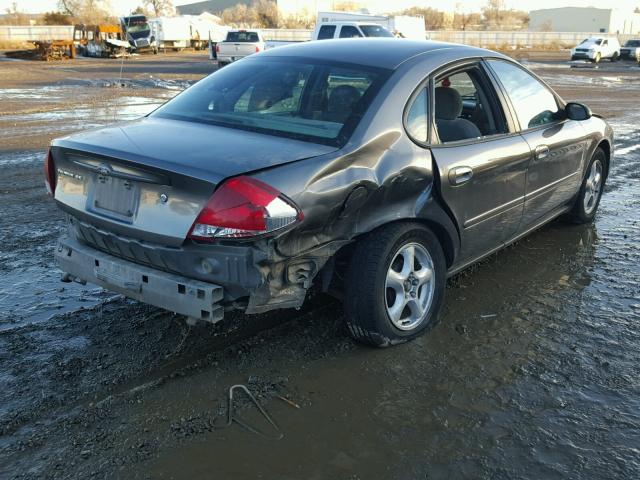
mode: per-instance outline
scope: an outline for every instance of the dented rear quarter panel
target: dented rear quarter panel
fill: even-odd
[[[430,150],[413,142],[405,132],[403,121],[404,110],[414,91],[435,70],[450,62],[458,61],[462,58],[480,56],[482,51],[471,48],[446,46],[441,49],[417,55],[402,63],[387,81],[366,113],[346,145],[339,150],[325,155],[255,172],[254,176],[279,189],[301,207],[306,218],[294,229],[274,238],[275,249],[282,258],[309,256],[316,258],[322,263],[340,247],[361,235],[394,221],[413,220],[427,222],[436,229],[443,242],[448,263],[452,263],[459,248],[460,239],[458,229],[438,194],[435,179],[437,172]]]

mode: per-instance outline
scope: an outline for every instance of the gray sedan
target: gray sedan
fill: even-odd
[[[382,347],[412,339],[434,325],[444,300],[445,279],[561,215],[581,223],[593,221],[612,160],[612,129],[582,104],[564,102],[547,84],[521,65],[500,53],[455,44],[389,39],[358,39],[303,43],[260,53],[215,72],[141,120],[57,139],[52,143],[45,165],[46,182],[58,206],[68,214],[68,234],[59,240],[55,255],[68,280],[87,281],[200,321],[217,322],[231,308],[250,314],[301,306],[312,286],[343,298],[348,328],[356,340]]]

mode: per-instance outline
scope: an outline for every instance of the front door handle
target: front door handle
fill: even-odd
[[[546,145],[540,145],[535,148],[535,158],[536,160],[540,160],[544,159],[548,157],[550,151],[548,146]]]
[[[473,174],[473,170],[469,167],[463,166],[453,168],[449,173],[449,180],[452,185],[457,186],[461,185],[467,182],[472,179]]]

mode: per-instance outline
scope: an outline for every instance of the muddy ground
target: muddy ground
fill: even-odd
[[[570,69],[564,61],[527,55],[529,64],[568,100],[584,101],[608,118],[616,132],[616,157],[595,224],[584,227],[555,222],[450,281],[442,322],[424,338],[391,349],[376,350],[355,345],[347,335],[339,303],[316,295],[302,311],[286,311],[251,317],[233,316],[214,326],[188,327],[181,318],[90,286],[62,283],[50,257],[54,243],[63,228],[61,215],[46,197],[41,173],[44,148],[52,137],[142,115],[216,67],[199,54],[140,57],[125,61],[81,59],[52,64],[0,60],[0,467],[0,478],[204,478],[265,479],[640,478],[640,214],[640,69],[626,64],[604,64],[598,69]],[[227,389],[238,382],[248,385],[285,433],[281,440],[254,435],[235,425],[223,429]],[[275,434],[244,398],[240,399],[241,414],[271,437]]]

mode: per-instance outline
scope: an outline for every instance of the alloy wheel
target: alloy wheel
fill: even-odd
[[[432,258],[426,248],[417,243],[409,243],[400,248],[393,257],[388,270],[385,285],[385,297],[387,313],[394,326],[401,330],[411,330],[418,326],[425,319],[433,301],[435,288],[434,265]]]
[[[585,184],[583,203],[584,210],[587,215],[591,215],[597,204],[602,191],[603,169],[602,162],[597,158],[592,164],[588,175]]]

